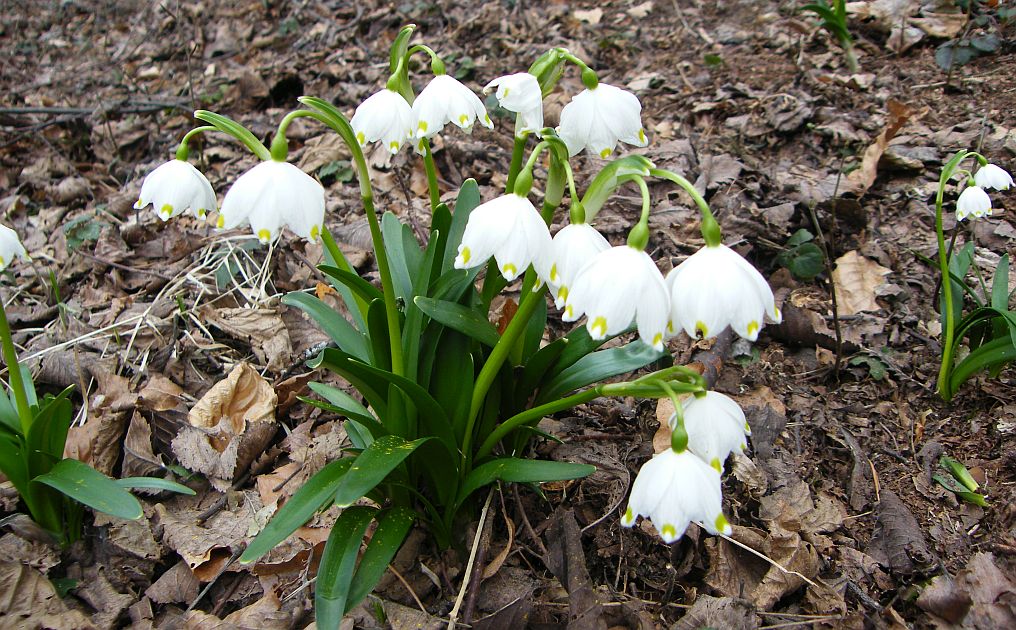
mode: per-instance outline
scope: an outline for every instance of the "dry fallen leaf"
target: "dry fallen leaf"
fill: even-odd
[[[590,10],[576,10],[572,13],[575,19],[594,25],[599,24],[603,16],[603,9],[595,8]]]
[[[265,362],[269,368],[278,372],[284,369],[292,359],[293,349],[288,330],[278,310],[267,308],[254,309],[244,308],[226,308],[218,309],[208,306],[198,309],[202,318],[238,340],[248,343],[259,360]]]
[[[850,251],[836,260],[836,267],[832,273],[837,299],[837,311],[840,316],[847,316],[866,311],[878,311],[881,307],[875,299],[879,287],[886,283],[884,278],[892,271],[864,257],[856,251]]]
[[[95,627],[81,612],[68,608],[57,594],[51,582],[35,569],[16,563],[0,562],[0,628],[31,628],[82,629]]]
[[[868,146],[864,153],[861,166],[847,175],[841,193],[849,192],[859,197],[864,195],[876,180],[879,162],[890,141],[908,122],[918,120],[927,113],[928,108],[916,111],[897,101],[890,99],[888,105],[890,118],[888,123],[872,144]]]

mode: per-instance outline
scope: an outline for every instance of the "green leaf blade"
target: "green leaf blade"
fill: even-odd
[[[48,473],[35,477],[32,481],[46,485],[95,510],[124,519],[137,520],[143,515],[142,507],[136,498],[110,478],[84,463],[74,459],[64,459],[57,463]]]

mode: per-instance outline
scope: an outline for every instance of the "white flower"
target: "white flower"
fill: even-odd
[[[632,527],[637,516],[644,516],[650,519],[665,542],[672,543],[683,535],[689,523],[695,522],[711,534],[729,534],[733,531],[722,512],[722,493],[719,473],[688,450],[678,453],[669,448],[663,452],[656,455],[641,468],[633,485],[627,509],[621,521],[623,526]]]
[[[732,399],[718,392],[707,391],[704,397],[691,396],[683,402],[683,411],[684,425],[688,435],[688,448],[715,469],[722,473],[724,463],[731,452],[742,452],[747,446],[746,436],[750,434],[750,428],[741,407]],[[676,416],[671,416],[671,428],[675,424]]]
[[[984,188],[992,188],[996,190],[1006,190],[1014,184],[1013,178],[1008,172],[996,165],[989,163],[978,170],[974,175],[975,184],[979,187]]]
[[[550,269],[538,269],[541,276],[547,283],[555,300],[555,306],[560,309],[564,307],[571,287],[579,271],[601,252],[610,249],[610,245],[604,237],[590,225],[584,224],[569,224],[557,232],[553,238],[551,253],[549,260]]]
[[[526,198],[513,193],[500,196],[477,207],[470,213],[454,265],[456,269],[469,269],[483,264],[493,255],[505,280],[511,282],[532,264],[538,269],[547,266],[551,245],[551,238],[545,222],[531,202]]]
[[[405,141],[412,135],[413,115],[411,107],[402,95],[389,89],[383,89],[369,97],[361,104],[356,109],[350,123],[360,147],[364,147],[371,142],[379,142],[393,154],[397,153]]]
[[[574,321],[584,314],[587,318],[586,327],[593,339],[601,339],[624,331],[635,318],[640,338],[658,351],[663,349],[664,334],[667,326],[669,297],[661,273],[646,252],[623,244],[606,250],[598,254],[579,271],[566,299],[563,321]]]
[[[570,156],[574,156],[584,148],[602,158],[607,158],[615,150],[618,140],[639,147],[647,146],[647,139],[640,119],[641,105],[637,97],[632,93],[604,83],[600,83],[593,90],[587,89],[575,96],[562,110],[557,131],[568,147]]]
[[[965,220],[969,215],[975,218],[980,218],[990,215],[992,210],[991,201],[987,193],[980,186],[969,186],[960,193],[956,203],[956,220],[959,221]]]
[[[742,337],[754,341],[757,337],[766,313],[776,323],[781,322],[781,315],[775,304],[772,290],[758,271],[742,257],[729,248],[722,245],[704,247],[687,259],[666,276],[671,295],[671,320],[693,338],[697,335],[707,338],[718,334],[729,325]]]
[[[4,225],[0,224],[0,271],[4,270],[13,261],[16,256],[21,258],[26,261],[30,259],[16,232],[12,229]]]
[[[478,118],[485,127],[494,128],[481,100],[468,88],[460,82],[447,74],[436,75],[414,101],[412,108],[414,123],[413,127],[416,138],[429,138],[440,132],[446,123],[451,122],[468,132]]]
[[[489,82],[484,88],[485,95],[496,87],[495,95],[499,103],[504,109],[519,114],[519,120],[516,129],[516,135],[521,137],[525,132],[539,132],[543,127],[543,107],[542,92],[537,78],[526,71],[497,78]]]
[[[230,229],[240,226],[246,219],[254,233],[264,245],[277,239],[283,227],[287,226],[300,237],[313,241],[318,239],[324,219],[325,201],[323,188],[319,182],[291,163],[272,160],[262,162],[239,177],[226,194],[220,212],[218,227]]]
[[[190,209],[199,218],[205,218],[207,212],[216,208],[216,197],[211,185],[205,176],[186,160],[173,159],[159,166],[144,178],[138,200],[134,205],[134,209],[141,209],[152,203],[163,222]]]

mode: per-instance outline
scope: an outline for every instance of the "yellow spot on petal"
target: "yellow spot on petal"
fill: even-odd
[[[721,512],[716,518],[714,522],[715,527],[717,531],[724,533],[729,533],[730,525],[725,517]]]
[[[760,326],[757,321],[751,321],[747,327],[747,333],[750,338],[759,332]]]
[[[593,334],[594,338],[601,338],[606,336],[607,326],[607,322],[605,316],[600,316],[595,318],[590,327],[591,331]]]
[[[667,326],[667,331],[670,335],[674,333],[674,326],[672,321],[668,321]]]
[[[427,131],[428,125],[426,121],[422,120],[420,120],[418,124],[418,130],[425,133]]]
[[[657,333],[653,338],[653,340],[652,345],[655,347],[661,345],[663,341],[663,333]]]
[[[553,263],[550,272],[550,281],[556,283],[557,283],[559,275],[556,263]]]
[[[627,526],[629,526],[633,523],[635,518],[632,508],[629,506],[626,511],[622,519],[622,523]]]
[[[136,209],[140,209],[144,207],[146,204],[144,204],[142,200],[139,198],[135,203],[133,207]]]
[[[468,264],[471,258],[471,252],[469,247],[462,247],[460,253],[462,260],[463,264]]]
[[[609,149],[603,149],[600,153],[600,157],[604,159],[608,158],[611,154],[611,150]]]
[[[465,125],[469,119],[469,116],[466,114],[461,114],[458,119],[461,125]]]
[[[511,263],[506,263],[502,268],[502,272],[504,276],[514,278],[518,274],[518,270],[516,266]]]
[[[508,95],[510,90],[508,87],[504,87],[503,89],[502,98],[506,98]]]
[[[568,288],[562,285],[558,290],[557,294],[557,298],[563,302],[566,302],[569,292]]]
[[[207,214],[207,210],[203,208],[199,208],[198,210],[197,208],[197,215],[198,217],[203,219],[205,218]]]
[[[217,219],[216,223],[216,227],[220,229],[224,227],[225,221],[224,216],[220,214],[220,215]]]
[[[396,153],[400,147],[400,143],[396,141],[392,141],[389,146],[390,149],[392,153]]]
[[[695,325],[695,329],[697,333],[700,338],[708,338],[708,329],[705,323],[701,321],[697,321]]]
[[[310,240],[315,241],[319,239],[320,233],[320,228],[317,224],[311,227],[310,233]]]
[[[484,121],[487,126],[492,125],[491,119],[490,118],[488,114],[485,114],[484,117]]]
[[[2,255],[1,257],[0,255],[0,269],[2,269],[6,267],[6,262]]]
[[[710,463],[711,466],[718,472],[722,472],[722,464],[718,458],[714,457]]]
[[[271,240],[271,234],[269,230],[265,229],[261,229],[256,233],[258,238],[262,244],[268,244]]]
[[[569,318],[570,319],[574,317],[573,305],[566,305],[564,311],[565,309],[565,317]]]
[[[780,323],[782,320],[782,313],[779,308],[774,307],[775,319],[776,323]]]
[[[356,136],[358,143],[363,147],[366,143],[366,139],[365,134],[361,131],[357,132]]]
[[[173,214],[173,206],[167,203],[162,206],[160,210],[160,214],[167,217]]]
[[[638,135],[639,140],[643,143],[647,142],[646,136],[644,130],[640,128]]]
[[[675,539],[677,534],[676,529],[672,524],[665,524],[662,529],[661,532],[662,537],[666,540],[671,539],[669,540]]]

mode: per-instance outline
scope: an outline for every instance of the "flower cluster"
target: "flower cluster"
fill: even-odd
[[[985,189],[990,188],[1000,191],[1007,190],[1013,185],[1013,178],[1009,173],[997,165],[989,163],[979,168],[973,176],[973,184],[966,187],[959,196],[956,203],[956,221],[962,221],[969,217],[980,218],[990,215],[992,210],[991,200]]]

